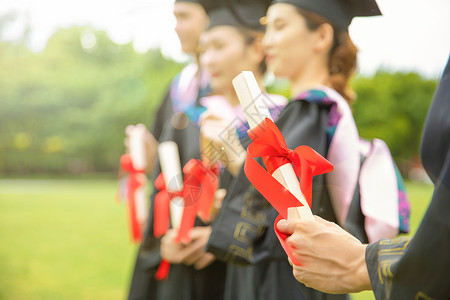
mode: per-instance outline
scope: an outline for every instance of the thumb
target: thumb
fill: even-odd
[[[282,219],[277,224],[277,229],[281,232],[289,235],[293,233],[294,231],[294,226],[293,222],[292,222],[288,220]]]
[[[320,224],[327,227],[334,227],[338,226],[338,225],[332,222],[326,220],[316,215],[314,215],[314,217],[316,224]]]

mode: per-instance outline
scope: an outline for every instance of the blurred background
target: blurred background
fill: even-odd
[[[175,21],[172,15],[173,0],[77,0],[39,0],[0,0],[0,299],[125,299],[137,249],[129,240],[125,204],[115,202],[116,180],[120,156],[124,151],[124,129],[126,125],[140,123],[151,124],[154,114],[172,78],[186,63],[188,58],[182,54],[174,30]],[[407,180],[407,189],[413,205],[412,226],[414,232],[433,191],[421,167],[419,152],[422,125],[440,75],[448,58],[450,47],[450,3],[446,0],[378,0],[383,16],[354,21],[349,32],[360,51],[358,75],[351,81],[358,98],[353,108],[360,135],[367,138],[381,138],[388,144],[402,173]],[[288,95],[288,89],[283,81],[270,81],[270,90]],[[363,293],[354,299],[375,299],[368,293]]]

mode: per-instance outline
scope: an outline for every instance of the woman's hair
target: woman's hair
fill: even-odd
[[[264,33],[246,28],[244,27],[236,27],[237,31],[244,37],[245,45],[251,45],[256,39],[260,38],[262,39],[264,35]],[[264,59],[260,62],[259,66],[259,70],[262,75],[266,72],[267,68],[265,61],[265,59]]]
[[[303,10],[304,9],[297,8],[298,12],[305,18],[307,27],[311,30],[315,30],[324,23],[328,23],[332,26],[334,31],[333,42],[329,55],[329,61],[328,65],[329,69],[331,87],[337,91],[350,105],[355,99],[355,95],[349,86],[349,80],[356,70],[357,60],[357,47],[353,44],[347,31],[338,29],[325,18],[315,13]]]

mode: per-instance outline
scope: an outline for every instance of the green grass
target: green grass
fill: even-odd
[[[96,299],[125,299],[129,283],[137,248],[129,242],[125,205],[116,203],[114,199],[116,187],[115,181],[94,179],[88,180],[69,180],[0,180],[0,300],[7,300]],[[414,233],[431,197],[432,186],[407,184],[407,188],[413,207],[411,222]],[[353,300],[374,299],[371,292],[354,295]]]
[[[126,223],[126,207],[114,201],[115,191],[115,182],[96,180],[91,181],[45,180],[2,180],[0,186],[0,299],[124,299],[129,282],[136,248],[129,241]]]

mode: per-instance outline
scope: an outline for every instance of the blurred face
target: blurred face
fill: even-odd
[[[314,54],[315,33],[307,28],[305,19],[302,15],[298,13],[296,9],[293,5],[284,3],[278,3],[271,6],[267,13],[267,21],[266,32],[263,41],[264,48],[267,54],[266,58],[267,68],[277,76],[281,76],[290,78],[294,78],[305,69],[305,66]]]
[[[247,45],[244,37],[237,29],[231,26],[217,26],[209,30],[202,35],[200,42],[200,61],[202,66],[206,69],[210,76],[210,85],[214,92],[221,93],[228,89],[232,89],[232,79],[244,70],[257,71],[259,63],[263,58],[263,50],[260,55],[253,44]]]
[[[207,16],[204,10],[200,4],[193,3],[187,2],[176,2],[174,6],[174,14],[176,18],[176,25],[175,30],[179,38],[182,48],[183,52],[190,54],[194,53],[197,47],[199,38],[201,34],[205,28],[207,23]]]

